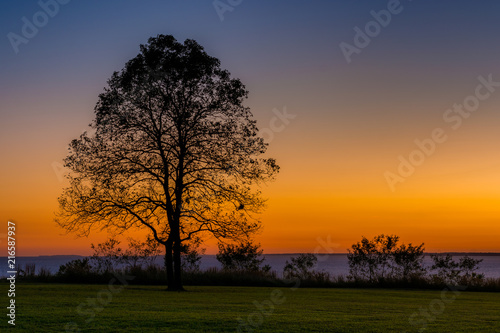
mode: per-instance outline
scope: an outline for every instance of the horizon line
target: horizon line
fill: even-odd
[[[424,255],[441,254],[461,254],[482,255],[500,255],[500,252],[474,252],[466,251],[462,252],[456,251],[448,251],[444,252],[424,252]],[[302,252],[290,252],[288,253],[272,253],[262,254],[262,256],[271,255],[297,255],[304,254],[327,255],[346,255],[350,253],[346,252],[341,253],[339,252],[331,253],[324,253]],[[54,254],[50,255],[34,255],[16,256],[17,258],[30,257],[47,257],[68,256],[91,257],[93,255],[69,254]],[[200,254],[200,256],[213,256],[217,254]],[[157,256],[164,256],[162,254]],[[1,257],[7,257],[6,255]]]

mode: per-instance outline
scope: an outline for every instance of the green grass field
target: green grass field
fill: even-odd
[[[131,286],[111,292],[106,285],[20,284],[16,288],[16,330],[22,332],[229,332],[235,332],[239,328],[243,332],[297,332],[416,332],[427,322],[426,332],[500,332],[500,293],[461,292],[454,300],[443,301],[442,296],[451,299],[455,296],[451,291],[444,295],[439,291],[420,291],[365,289],[302,289],[255,287],[187,287],[188,292],[178,293],[165,292],[163,287],[153,286]],[[6,331],[8,317],[4,313],[0,331]],[[2,307],[6,313],[5,305],[9,303],[4,292]]]

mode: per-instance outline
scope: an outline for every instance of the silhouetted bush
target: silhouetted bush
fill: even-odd
[[[29,264],[25,264],[24,269],[23,269],[19,267],[18,270],[18,276],[23,278],[28,279],[32,278],[36,276],[36,265],[33,263],[27,263]]]
[[[90,258],[91,264],[91,269],[98,273],[109,273],[119,268],[119,265],[124,263],[127,258],[126,255],[118,245],[121,242],[113,238],[111,238],[106,241],[97,245],[91,244],[91,247],[94,251],[93,255]]]
[[[161,245],[153,238],[148,235],[148,236],[144,242],[142,242],[129,238],[129,247],[127,251],[125,251],[125,257],[123,261],[129,267],[148,267],[154,265],[156,259],[161,253]]]
[[[399,236],[391,235],[386,236],[382,234],[373,238],[373,240],[369,240],[363,236],[361,242],[352,245],[351,249],[348,249],[348,255],[350,274],[350,278],[356,280],[366,280],[370,282],[376,282],[386,280],[405,280],[417,278],[423,276],[427,272],[422,264],[424,255],[424,243],[414,247],[411,243],[407,246],[404,244],[398,246]]]
[[[317,285],[319,286],[328,284],[330,282],[330,278],[329,273],[317,271],[313,269],[317,264],[317,259],[316,255],[308,253],[310,254],[301,254],[295,257],[291,258],[290,263],[287,259],[283,272],[284,279],[296,279],[300,280],[302,284],[311,285]]]
[[[199,249],[200,243],[199,241],[195,241],[190,244],[181,244],[181,267],[183,272],[196,272],[200,270],[200,265],[202,257],[201,255],[205,254],[205,249]]]
[[[260,266],[266,258],[261,258],[263,251],[262,249],[259,250],[260,245],[255,245],[248,241],[247,242],[235,245],[230,244],[226,245],[222,244],[218,245],[220,251],[216,254],[216,258],[222,265],[223,270],[228,271],[254,272],[263,271],[265,272],[270,270],[270,266],[266,266],[262,267]]]
[[[77,259],[70,261],[67,263],[60,266],[59,269],[58,274],[61,275],[83,275],[91,273],[93,269],[90,263],[89,258],[84,258],[82,259]]]
[[[430,255],[434,262],[431,268],[432,271],[437,271],[429,277],[436,283],[473,286],[480,285],[484,279],[484,274],[479,274],[476,272],[479,268],[479,264],[483,261],[482,259],[478,260],[465,256],[461,258],[460,257],[457,263],[450,254],[444,255]]]
[[[157,257],[161,252],[160,245],[153,238],[149,237],[143,242],[129,238],[129,242],[128,249],[124,250],[120,247],[119,248],[120,241],[110,237],[106,242],[95,245],[91,243],[91,247],[94,251],[93,255],[90,258],[93,270],[98,273],[110,273],[117,270],[139,266],[140,267],[146,267],[153,264]]]

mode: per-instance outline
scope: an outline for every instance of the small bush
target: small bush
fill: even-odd
[[[480,285],[484,279],[484,274],[479,274],[475,272],[479,269],[479,265],[483,260],[478,260],[465,256],[460,258],[458,262],[453,259],[452,255],[448,254],[444,255],[431,255],[433,263],[431,270],[436,272],[429,277],[436,283],[473,286]]]
[[[257,272],[263,270],[260,266],[265,259],[261,257],[264,250],[260,249],[260,245],[255,245],[248,241],[244,243],[235,245],[227,244],[229,245],[219,244],[219,251],[216,256],[217,260],[222,264],[223,270],[230,271]],[[263,269],[269,271],[267,267]]]
[[[200,265],[202,257],[201,255],[205,254],[205,249],[199,249],[200,243],[196,241],[190,244],[182,244],[181,249],[181,267],[183,272],[195,272],[200,270]]]
[[[127,251],[125,251],[122,262],[126,263],[127,267],[134,267],[138,266],[143,267],[147,267],[153,265],[156,259],[161,253],[161,245],[153,238],[148,235],[147,239],[143,242],[138,241],[131,238],[129,238],[129,247]]]
[[[350,278],[354,280],[366,280],[370,282],[375,282],[390,279],[399,279],[406,280],[423,276],[427,272],[422,264],[424,255],[424,243],[414,247],[411,243],[408,246],[403,244],[398,247],[399,237],[394,235],[381,235],[373,237],[372,241],[363,236],[361,242],[352,245],[351,249],[348,249],[348,255],[350,274]]]
[[[26,279],[30,279],[35,277],[36,275],[36,265],[33,263],[28,263],[27,265],[26,263],[24,269],[19,268],[18,271],[19,276]]]
[[[85,258],[83,259],[76,259],[69,262],[60,266],[58,273],[58,274],[62,275],[81,274],[87,274],[92,272],[92,267],[89,261],[89,258]]]
[[[317,259],[316,255],[312,254],[301,254],[296,257],[292,257],[290,262],[286,261],[283,273],[283,276],[288,279],[293,279],[295,278],[303,280],[311,278],[314,273],[313,268],[317,263]]]
[[[112,237],[105,242],[97,245],[91,244],[91,247],[94,251],[93,255],[90,258],[94,270],[99,273],[109,273],[119,268],[120,264],[124,263],[127,258],[126,255],[119,246],[120,242]]]

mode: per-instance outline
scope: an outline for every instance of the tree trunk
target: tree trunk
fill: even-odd
[[[165,248],[165,263],[167,278],[167,282],[168,290],[172,290],[174,286],[173,262],[172,251],[172,242],[170,239],[166,241]]]
[[[179,238],[178,238],[174,241],[173,248],[173,257],[174,275],[173,279],[174,283],[174,290],[177,291],[184,291],[184,289],[182,283],[182,279],[181,258],[181,243]]]
[[[181,243],[179,230],[175,226],[170,228],[172,231],[167,241],[166,248],[166,253],[165,258],[167,269],[168,287],[167,291],[184,291],[182,283],[181,253]]]

